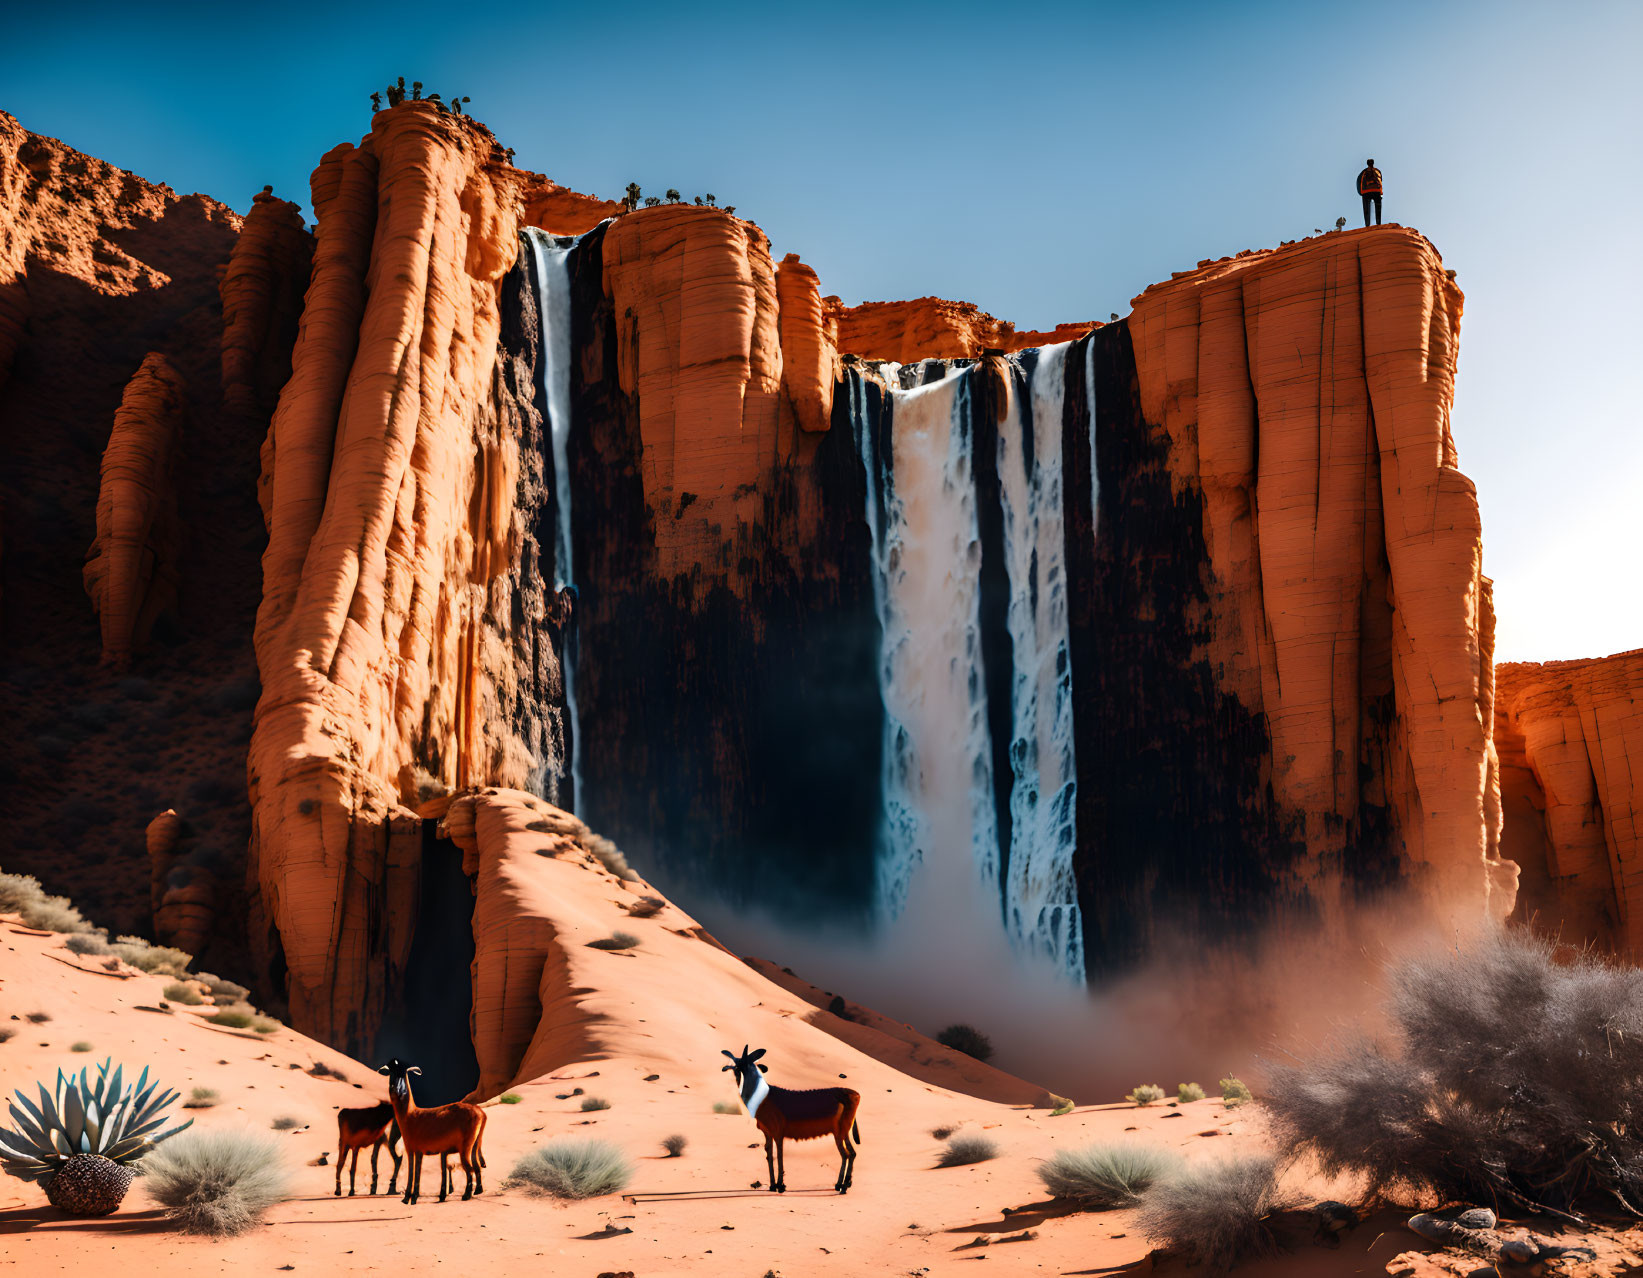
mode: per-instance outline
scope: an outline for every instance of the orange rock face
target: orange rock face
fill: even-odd
[[[331,1040],[357,1042],[371,1027],[413,923],[402,916],[381,927],[379,910],[415,871],[416,823],[400,801],[483,777],[523,783],[536,760],[497,711],[498,686],[517,677],[488,618],[511,618],[507,588],[520,537],[518,439],[498,370],[499,289],[517,254],[518,176],[480,146],[473,125],[418,102],[378,114],[362,146],[333,149],[313,180],[319,228],[308,311],[265,451],[265,500],[270,530],[255,644],[264,686],[248,763],[253,807],[252,871],[289,972],[290,1016]]]
[[[1449,420],[1462,298],[1431,245],[1411,230],[1384,229],[1335,235],[1205,265],[1143,292],[1131,320],[1143,413],[1165,429],[1176,483],[1202,491],[1211,612],[1206,656],[1223,685],[1270,726],[1274,796],[1298,823],[1315,865],[1342,849],[1369,807],[1390,812],[1397,840],[1441,899],[1465,917],[1511,910],[1511,867],[1486,866],[1485,805],[1491,779],[1490,708],[1493,619],[1481,566],[1481,531],[1474,487],[1458,469]]]
[[[828,323],[835,328],[838,350],[866,358],[905,363],[924,358],[974,358],[990,347],[1010,352],[1076,339],[1098,326],[1095,322],[1062,324],[1049,331],[1018,331],[1013,323],[996,319],[972,304],[931,297],[896,302],[870,302],[848,308],[836,297],[827,297],[823,302]]]
[[[828,314],[821,298],[818,278],[813,270],[800,261],[797,254],[788,254],[776,268],[780,342],[782,353],[782,383],[797,422],[803,431],[823,433],[831,423],[834,389],[839,376],[836,317]]]
[[[308,280],[313,244],[296,205],[264,191],[254,197],[253,206],[243,225],[220,287],[223,306],[222,380],[225,403],[231,410],[266,419],[290,371],[290,354]]]
[[[1636,957],[1643,954],[1643,730],[1643,649],[1599,659],[1503,664],[1496,671],[1495,736],[1500,756],[1501,854],[1523,866],[1524,895],[1520,913],[1548,931],[1573,940],[1591,939]]]
[[[621,213],[623,207],[619,202],[601,200],[563,187],[540,175],[521,171],[523,182],[521,224],[538,227],[555,235],[580,235],[590,230],[600,222]]]
[[[183,411],[184,389],[181,377],[162,354],[150,354],[127,387],[103,457],[95,539],[87,553],[84,582],[102,626],[102,661],[120,667],[129,664],[133,648],[146,640],[158,614],[175,600],[177,588],[176,545],[177,535],[173,463]]]

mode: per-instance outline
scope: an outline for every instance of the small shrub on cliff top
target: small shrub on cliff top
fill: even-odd
[[[688,1143],[687,1138],[681,1134],[673,1134],[664,1138],[661,1143],[668,1157],[673,1158],[681,1156]]]
[[[497,1098],[499,1104],[513,1105],[521,1103],[523,1097],[519,1094],[511,1092],[505,1092]]]
[[[1161,1086],[1153,1084],[1138,1085],[1131,1093],[1126,1094],[1125,1098],[1138,1106],[1145,1106],[1153,1104],[1164,1098],[1165,1093]]]
[[[638,900],[627,904],[626,909],[630,916],[641,919],[653,917],[666,907],[666,903],[663,899],[653,896],[644,896]]]
[[[611,1102],[603,1098],[589,1096],[584,1098],[580,1104],[580,1111],[587,1112],[607,1110],[611,1108]]]
[[[27,926],[41,930],[62,933],[78,933],[89,932],[92,926],[65,896],[46,896],[38,901],[25,904],[20,912],[23,923]]]
[[[70,1050],[75,1053],[88,1053],[95,1049],[91,1042],[82,1040],[72,1044]]]
[[[164,988],[163,995],[169,1001],[188,1006],[197,1006],[204,1005],[206,1000],[192,984],[187,984],[179,981],[167,984]]]
[[[1219,1080],[1223,1102],[1230,1108],[1253,1100],[1253,1095],[1250,1089],[1240,1080],[1235,1077],[1229,1077]]]
[[[623,950],[637,947],[640,943],[640,939],[632,934],[621,931],[614,931],[610,937],[598,939],[588,943],[590,948],[606,950]]]
[[[1195,1083],[1183,1083],[1178,1086],[1178,1100],[1183,1103],[1188,1103],[1203,1100],[1206,1094],[1203,1088]]]
[[[587,848],[607,871],[625,881],[637,881],[638,875],[631,869],[623,853],[612,841],[597,834],[590,832],[581,839]]]
[[[106,955],[112,952],[104,935],[93,932],[69,934],[64,943],[67,949],[76,954],[90,956]]]
[[[989,1038],[978,1030],[967,1024],[954,1024],[945,1028],[936,1035],[936,1041],[944,1046],[982,1061],[990,1060],[994,1050]]]
[[[218,1093],[214,1089],[203,1087],[196,1087],[191,1090],[189,1099],[184,1104],[184,1108],[209,1108],[215,1106],[220,1098]]]
[[[234,982],[210,973],[199,973],[194,977],[209,990],[214,1003],[221,1005],[238,1003],[249,998],[249,989]]]
[[[741,1112],[738,1104],[720,1101],[713,1104],[713,1113],[720,1115],[726,1115],[737,1114]]]
[[[40,902],[45,895],[39,880],[33,876],[17,874],[0,873],[0,913],[20,913],[25,904]]]
[[[230,1029],[248,1029],[252,1027],[253,1018],[249,1013],[242,1011],[229,1009],[217,1013],[205,1019],[211,1024]]]

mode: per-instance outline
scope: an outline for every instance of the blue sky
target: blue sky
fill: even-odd
[[[935,294],[970,300],[1027,328],[1121,312],[1145,285],[1204,259],[1297,237],[1359,213],[1351,182],[1371,153],[1387,175],[1386,216],[1426,232],[1467,291],[1455,427],[1463,467],[1481,489],[1486,571],[1496,578],[1502,659],[1584,657],[1643,645],[1643,324],[1638,307],[1643,275],[1643,3],[1546,3],[874,5],[658,5],[636,0],[620,6],[408,4],[363,6],[65,5],[8,13],[0,58],[0,105],[31,128],[183,191],[202,190],[243,210],[265,182],[306,204],[308,175],[325,149],[368,131],[369,93],[399,73],[447,96],[461,92],[525,165],[577,189],[615,197],[626,183],[715,194],[766,229],[778,254],[797,250],[847,302]]]

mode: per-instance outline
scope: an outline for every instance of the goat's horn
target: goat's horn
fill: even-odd
[[[420,1076],[422,1072],[419,1067],[413,1066],[407,1067],[407,1073],[416,1074]]]
[[[722,1054],[734,1061],[738,1059],[730,1050],[722,1050]]]

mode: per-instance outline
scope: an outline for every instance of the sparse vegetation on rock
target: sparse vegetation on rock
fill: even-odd
[[[1223,1101],[1229,1107],[1234,1107],[1253,1100],[1253,1093],[1242,1081],[1235,1077],[1227,1077],[1219,1080]]]
[[[578,1200],[616,1192],[625,1187],[631,1177],[631,1166],[621,1150],[608,1142],[559,1140],[537,1149],[518,1161],[503,1185],[503,1189],[519,1189],[533,1195]]]
[[[184,1108],[209,1108],[216,1105],[220,1099],[218,1092],[213,1089],[205,1087],[196,1087],[191,1090],[189,1098],[184,1104]]]
[[[271,1126],[273,1130],[282,1131],[297,1130],[307,1125],[299,1118],[287,1115],[282,1115],[272,1119]]]
[[[88,1041],[81,1040],[72,1044],[70,1050],[75,1053],[87,1053],[94,1050],[94,1045]]]
[[[102,934],[94,932],[75,933],[66,938],[64,944],[72,952],[79,955],[94,956],[111,954],[111,949],[106,939]]]
[[[580,1102],[580,1112],[590,1112],[611,1109],[611,1102],[603,1098],[588,1096]]]
[[[1177,1094],[1178,1100],[1183,1103],[1189,1103],[1203,1100],[1206,1094],[1203,1088],[1195,1083],[1182,1083],[1178,1085]]]
[[[169,1144],[146,1162],[144,1170],[148,1190],[185,1232],[221,1237],[237,1235],[254,1226],[266,1209],[286,1196],[288,1178],[281,1162],[278,1144],[269,1137],[241,1131],[216,1130],[195,1133]]]
[[[1138,1106],[1146,1106],[1154,1104],[1163,1099],[1165,1095],[1164,1089],[1160,1086],[1155,1084],[1138,1085],[1132,1092],[1126,1094],[1125,1099]]]
[[[505,1092],[497,1098],[498,1103],[503,1104],[512,1105],[519,1104],[523,1098],[520,1094],[512,1092]]]
[[[673,1134],[664,1138],[661,1143],[668,1157],[673,1158],[681,1156],[688,1143],[687,1138],[681,1134]]]
[[[597,939],[588,943],[590,948],[605,950],[622,950],[634,948],[640,944],[640,939],[633,934],[618,930],[606,938]]]
[[[169,1001],[174,1002],[187,1006],[197,1006],[204,1005],[207,1001],[194,985],[181,982],[171,982],[164,987],[164,997]]]
[[[737,1114],[741,1112],[741,1108],[738,1104],[730,1102],[716,1102],[712,1105],[714,1114],[724,1115]]]

